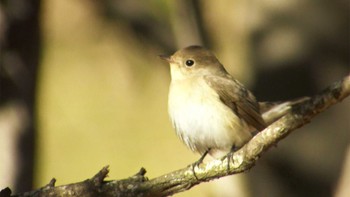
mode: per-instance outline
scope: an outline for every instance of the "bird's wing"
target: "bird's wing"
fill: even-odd
[[[266,124],[262,118],[259,108],[259,106],[252,93],[245,88],[242,84],[228,75],[223,77],[206,75],[204,78],[208,85],[214,89],[218,93],[220,100],[249,125],[255,128],[259,131],[263,130],[266,126]]]

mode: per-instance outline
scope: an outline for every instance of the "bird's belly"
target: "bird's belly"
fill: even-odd
[[[205,95],[200,94],[196,94],[196,92],[192,92],[186,96],[180,96],[169,94],[169,113],[177,134],[188,147],[194,151],[202,153],[210,149],[212,153],[219,151],[228,152],[232,146],[240,147],[250,139],[252,135],[251,135],[250,130],[246,123],[237,117],[230,108],[223,104],[215,93],[207,90]]]

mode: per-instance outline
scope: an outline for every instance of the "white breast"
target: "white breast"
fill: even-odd
[[[195,79],[177,80],[171,82],[169,93],[169,101],[168,105],[169,109],[169,114],[177,134],[190,149],[199,153],[203,153],[209,149],[211,149],[210,154],[215,155],[217,151],[228,153],[232,146],[240,147],[249,140],[252,136],[246,123],[242,121],[225,105],[221,102],[216,92],[210,87],[207,84],[201,76]]]

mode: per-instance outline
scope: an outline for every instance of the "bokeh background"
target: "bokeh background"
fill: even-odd
[[[167,95],[170,79],[168,65],[156,56],[160,54],[170,54],[180,48],[195,44],[203,45],[212,50],[231,73],[253,91],[259,100],[277,101],[313,95],[328,85],[349,74],[350,62],[349,53],[350,37],[349,16],[350,3],[346,0],[324,0],[320,1],[304,0],[247,0],[198,1],[180,0],[175,1],[155,0],[138,1],[134,0],[74,0],[2,0],[0,4],[0,189],[8,186],[15,192],[22,192],[45,185],[55,176],[58,185],[81,181],[89,178],[104,166],[110,165],[109,179],[121,179],[133,175],[142,167],[146,168],[148,177],[152,178],[183,167],[197,160],[199,156],[189,151],[175,135],[167,115]],[[315,118],[311,123],[289,136],[265,154],[249,172],[220,181],[202,184],[178,196],[347,196],[343,189],[350,184],[349,175],[350,162],[346,163],[350,138],[350,101],[347,99]]]

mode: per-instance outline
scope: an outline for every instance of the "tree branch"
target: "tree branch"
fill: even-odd
[[[304,98],[298,102],[294,102],[290,109],[286,114],[259,133],[244,146],[239,150],[233,154],[231,159],[225,157],[221,160],[214,160],[195,168],[195,177],[192,169],[192,165],[156,178],[149,180],[143,175],[147,172],[143,168],[135,175],[129,178],[121,180],[105,181],[104,180],[108,173],[108,168],[104,167],[101,171],[92,178],[82,182],[62,186],[54,187],[54,179],[46,186],[37,190],[20,194],[14,196],[82,196],[166,196],[185,191],[198,184],[229,175],[240,173],[248,170],[253,167],[263,152],[267,150],[296,129],[310,122],[312,118],[350,95],[350,74],[342,80],[333,84],[318,94],[310,98]],[[8,188],[0,191],[0,197],[10,196]],[[228,168],[228,161],[231,161]]]

